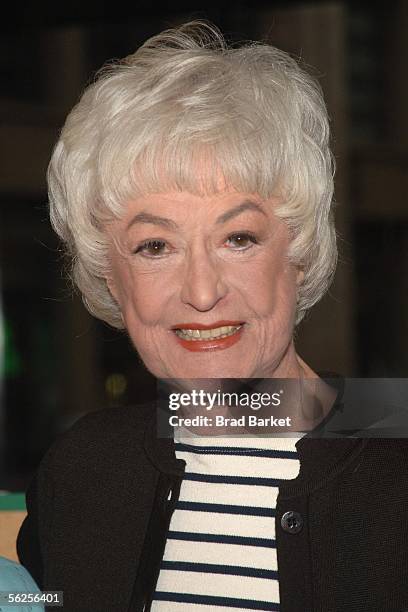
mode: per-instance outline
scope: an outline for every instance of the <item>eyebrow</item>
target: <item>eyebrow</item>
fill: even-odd
[[[168,218],[159,216],[143,211],[132,218],[132,219],[127,226],[127,230],[136,223],[141,223],[158,225],[170,229],[175,230],[180,227],[172,220]],[[245,211],[250,210],[260,213],[267,216],[262,207],[254,201],[247,200],[228,210],[220,215],[216,220],[216,224],[222,224],[236,217]]]
[[[139,213],[134,217],[132,219],[127,226],[127,230],[135,224],[140,223],[159,225],[168,229],[178,229],[178,226],[173,220],[142,211],[143,212]]]
[[[252,210],[260,213],[267,217],[265,212],[261,206],[257,203],[253,201],[247,200],[225,212],[217,218],[216,223],[220,224],[224,223],[237,216],[243,212],[247,210]]]

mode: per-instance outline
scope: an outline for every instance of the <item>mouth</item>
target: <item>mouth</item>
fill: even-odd
[[[222,349],[228,348],[237,342],[241,338],[244,322],[236,321],[220,321],[211,325],[206,325],[194,323],[184,324],[180,324],[172,328],[178,342],[186,349],[195,352]]]

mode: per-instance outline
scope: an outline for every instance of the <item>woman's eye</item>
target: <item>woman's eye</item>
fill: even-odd
[[[136,254],[141,253],[146,256],[151,257],[156,257],[164,254],[166,245],[165,241],[159,240],[149,240],[144,242],[137,247],[134,252]]]
[[[236,250],[245,250],[249,248],[254,244],[257,244],[257,240],[255,236],[251,234],[247,233],[238,233],[230,236],[226,242],[227,245],[232,247]]]

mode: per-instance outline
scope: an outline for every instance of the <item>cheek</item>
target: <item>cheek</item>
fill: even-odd
[[[146,273],[145,274],[137,272],[130,266],[126,266],[120,273],[118,286],[122,312],[128,327],[133,326],[138,322],[147,325],[154,325],[162,316],[165,311],[166,297],[164,291],[157,289],[162,286],[153,275]]]
[[[260,261],[256,261],[253,266],[249,266],[246,274],[240,278],[241,290],[246,296],[248,301],[259,316],[267,318],[273,316],[277,316],[285,318],[286,314],[289,318],[296,305],[297,286],[296,283],[296,272],[294,267],[284,258],[278,256],[274,257],[269,256]]]

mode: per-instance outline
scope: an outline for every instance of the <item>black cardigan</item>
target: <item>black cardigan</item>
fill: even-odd
[[[157,439],[154,412],[151,404],[137,407],[108,409],[92,413],[82,418],[54,444],[45,457],[27,493],[28,515],[18,536],[18,557],[44,590],[64,590],[65,612],[117,612],[149,610],[158,575],[171,515],[178,497],[185,462],[175,458],[173,439]],[[302,438],[297,445],[301,466],[299,477],[280,485],[276,514],[276,530],[281,612],[408,612],[408,441],[404,439],[324,439]],[[281,524],[282,516],[289,511],[300,513],[303,524],[301,531],[287,523]]]

